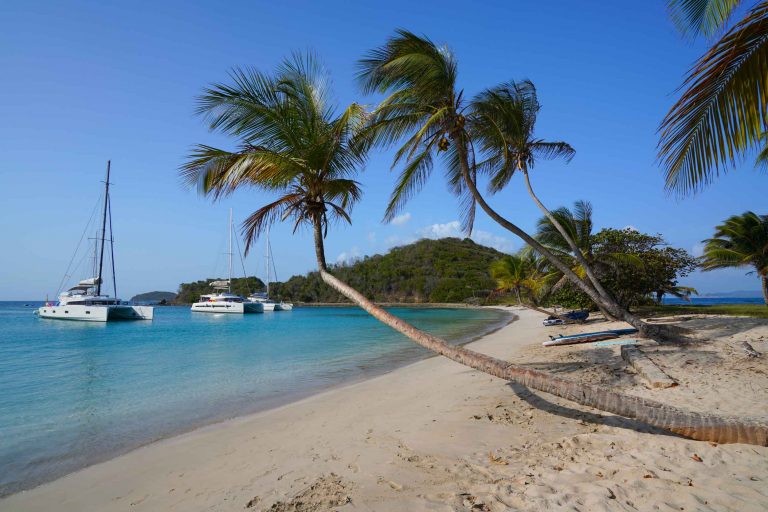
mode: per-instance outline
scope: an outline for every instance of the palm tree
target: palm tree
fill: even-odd
[[[251,69],[235,69],[231,75],[233,85],[216,84],[200,97],[197,112],[208,121],[211,130],[217,130],[240,139],[240,148],[233,152],[202,145],[197,146],[182,169],[182,176],[188,184],[198,186],[201,192],[217,199],[247,185],[280,194],[279,198],[254,212],[243,223],[247,254],[251,244],[267,226],[277,220],[293,219],[295,232],[300,226],[308,224],[313,228],[317,261],[320,269],[327,269],[324,251],[324,240],[330,220],[351,221],[348,211],[361,196],[359,183],[349,178],[365,163],[365,150],[351,143],[352,136],[364,122],[366,113],[363,107],[353,102],[337,117],[328,102],[329,90],[324,72],[313,56],[303,57],[297,54],[282,63],[274,78]]]
[[[522,297],[523,293],[530,294],[535,282],[534,271],[525,258],[519,255],[508,255],[492,263],[490,267],[490,271],[491,277],[495,280],[499,289],[513,292],[521,305],[525,304]]]
[[[323,240],[332,217],[350,222],[349,210],[360,195],[360,187],[352,178],[365,161],[368,144],[358,144],[356,138],[366,114],[354,103],[337,116],[328,99],[327,78],[313,57],[295,56],[282,64],[273,77],[250,69],[232,72],[232,84],[218,84],[208,88],[200,98],[198,111],[208,122],[210,127],[238,139],[238,151],[228,151],[201,145],[194,150],[181,172],[187,183],[198,186],[201,192],[216,199],[245,187],[254,187],[279,195],[278,199],[254,212],[243,225],[243,232],[248,246],[266,226],[277,221],[292,220],[296,229],[303,225],[312,225],[319,272],[323,280],[379,320],[432,351],[472,368],[586,405],[629,417],[694,438],[719,442],[748,442],[764,444],[768,441],[768,426],[684,411],[641,398],[624,395],[596,386],[585,385],[519,366],[447,342],[418,329],[381,308],[329,272],[325,260]]]
[[[516,172],[522,173],[530,196],[568,247],[573,257],[579,262],[583,277],[605,300],[613,299],[598,280],[580,247],[574,240],[573,236],[552,212],[546,208],[533,190],[529,171],[533,169],[538,159],[562,158],[568,162],[575,156],[575,150],[565,142],[549,142],[536,138],[534,132],[538,113],[541,109],[534,84],[528,80],[520,82],[510,82],[484,91],[474,99],[471,106],[474,112],[471,135],[485,158],[480,164],[481,172],[491,175],[489,192],[494,193],[501,191],[508,185]]]
[[[732,216],[721,225],[717,226],[714,238],[704,240],[704,253],[701,259],[702,268],[706,271],[722,268],[737,267],[751,267],[761,280],[763,294],[766,305],[768,305],[768,215],[758,215],[753,212],[749,211],[741,215]]]
[[[765,141],[760,140],[762,133],[768,129],[768,32],[768,0],[754,2],[744,18],[731,26],[694,65],[681,87],[684,91],[665,117],[660,127],[659,157],[664,170],[667,190],[683,195],[698,191],[738,162],[746,151],[765,146]],[[684,31],[696,35],[715,36],[726,26],[735,9],[742,3],[738,0],[671,0],[670,7],[673,18]]]
[[[557,275],[546,271],[547,262],[532,252],[527,252],[520,254],[508,255],[492,263],[490,267],[491,277],[496,280],[497,290],[514,293],[519,305],[529,309],[562,319],[570,323],[571,319],[545,309],[539,305],[542,299],[547,296],[552,287],[553,279],[557,279]]]
[[[682,333],[667,326],[649,325],[620,305],[601,286],[578,249],[574,249],[574,255],[587,271],[585,280],[575,274],[569,266],[526,232],[494,210],[477,190],[476,179],[478,172],[490,174],[492,192],[507,185],[513,173],[522,166],[529,170],[536,157],[572,156],[572,148],[563,142],[543,142],[533,137],[532,130],[539,107],[534,88],[527,81],[520,84],[512,82],[484,91],[467,104],[462,90],[457,89],[457,61],[449,49],[405,30],[399,30],[382,47],[372,50],[359,64],[359,79],[365,92],[379,92],[387,95],[372,114],[369,127],[363,134],[368,143],[389,146],[402,139],[407,140],[397,151],[393,164],[405,163],[387,209],[385,220],[395,215],[407,200],[421,189],[432,171],[433,157],[439,153],[445,153],[447,179],[454,193],[462,198],[464,226],[471,231],[476,203],[496,222],[524,240],[604,310],[638,328],[642,334],[663,341],[679,341]],[[534,194],[527,179],[530,194],[546,214],[550,214]]]

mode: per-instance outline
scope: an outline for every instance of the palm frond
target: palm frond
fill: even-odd
[[[763,0],[740,22],[733,27],[696,63],[683,84],[685,91],[666,116],[660,127],[659,158],[663,168],[667,190],[680,195],[695,193],[713,181],[721,172],[725,172],[742,158],[743,152],[754,147],[768,124],[766,108],[768,104],[768,1]]]
[[[258,209],[244,220],[242,226],[242,232],[245,242],[245,248],[244,253],[246,257],[252,244],[265,229],[270,224],[281,218],[290,207],[295,207],[302,200],[302,196],[298,194],[288,194]]]
[[[693,35],[700,34],[710,36],[721,30],[727,22],[734,10],[742,2],[738,0],[669,0],[668,7],[672,20],[683,33]]]
[[[536,157],[549,160],[557,158],[561,158],[568,162],[570,162],[575,155],[575,149],[567,143],[563,142],[552,142],[539,141],[532,143],[531,150]]]
[[[390,200],[386,209],[383,222],[390,222],[401,210],[407,201],[414,195],[419,192],[426,182],[431,172],[433,165],[432,155],[430,151],[431,147],[423,150],[411,159],[401,172],[397,180],[395,188],[390,196]]]
[[[764,131],[761,137],[761,142],[764,146],[758,155],[756,161],[756,167],[760,169],[768,171],[768,131]]]

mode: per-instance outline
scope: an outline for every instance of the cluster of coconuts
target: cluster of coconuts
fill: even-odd
[[[457,132],[463,129],[465,124],[465,118],[463,115],[459,114],[456,118],[453,133]],[[444,135],[438,142],[438,151],[446,151],[450,144],[448,139]],[[451,138],[453,138],[453,134],[451,134]]]

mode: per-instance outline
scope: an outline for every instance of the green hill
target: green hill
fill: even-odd
[[[494,249],[477,244],[469,239],[446,238],[437,240],[426,239],[404,246],[395,248],[386,254],[367,257],[350,265],[337,265],[332,268],[333,274],[351,285],[370,299],[381,302],[423,303],[428,302],[460,302],[486,296],[496,286],[489,274],[489,264],[505,255]],[[294,276],[285,282],[271,284],[272,297],[299,302],[348,302],[345,298],[323,283],[317,271],[304,276]]]
[[[172,292],[154,291],[136,295],[130,299],[134,302],[159,302],[163,301],[168,302],[172,302],[176,298],[176,294]]]

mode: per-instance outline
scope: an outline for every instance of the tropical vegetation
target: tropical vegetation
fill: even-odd
[[[712,182],[717,176],[742,161],[748,151],[763,148],[758,160],[764,164],[768,155],[768,139],[764,136],[768,128],[768,0],[746,2],[735,0],[670,0],[669,5],[673,19],[684,32],[693,36],[702,35],[715,39],[711,48],[694,64],[681,87],[683,91],[660,125],[659,157],[664,170],[667,190],[683,195],[696,192]],[[732,23],[731,19],[740,6],[747,8],[743,19]]]
[[[698,267],[696,259],[682,249],[670,247],[660,235],[644,234],[632,228],[617,229],[607,228],[595,233],[592,217],[592,205],[586,201],[577,201],[572,210],[564,206],[550,213],[575,243],[605,287],[622,306],[628,309],[655,300],[658,304],[665,294],[687,298],[696,290],[678,285],[678,280],[685,277]],[[563,277],[562,273],[542,258],[536,256],[536,250],[529,247],[523,250],[523,254],[501,259],[490,268],[493,276],[504,276],[498,281],[501,287],[515,292],[519,300],[525,296],[530,304],[553,304],[575,308],[600,308],[590,297]],[[544,216],[538,222],[536,239],[551,252],[570,265],[574,273],[584,275],[583,267],[573,254],[572,248],[552,222],[550,217]]]
[[[240,147],[235,152],[199,145],[181,171],[187,182],[198,186],[201,192],[214,198],[222,197],[240,188],[255,187],[278,196],[276,200],[258,209],[244,224],[243,233],[249,246],[260,232],[273,222],[291,220],[296,230],[306,225],[312,229],[319,274],[322,280],[375,317],[428,349],[474,369],[585,405],[632,418],[693,438],[718,442],[748,442],[764,444],[768,437],[768,426],[680,410],[648,399],[626,395],[597,386],[580,383],[482,354],[463,346],[453,346],[441,339],[418,329],[373,303],[362,294],[332,274],[326,263],[323,241],[333,218],[350,222],[350,208],[360,196],[360,190],[353,178],[361,168],[371,144],[367,136],[357,139],[368,120],[364,110],[354,103],[339,114],[329,100],[328,81],[315,59],[297,55],[283,63],[272,76],[253,70],[232,72],[232,84],[217,84],[206,90],[200,99],[198,112],[208,121],[210,127],[236,139]],[[470,188],[473,199],[478,197],[469,170],[465,144],[454,144],[458,149],[464,182],[457,182],[458,191]],[[448,135],[466,141],[461,119],[456,115],[447,117],[453,127]],[[444,147],[447,140],[441,135],[434,143]],[[431,74],[423,85],[438,77]]]
[[[639,232],[633,229],[620,229],[606,228],[591,236],[592,253],[596,261],[595,268],[605,286],[624,307],[633,309],[637,306],[654,301],[659,304],[664,294],[686,299],[696,293],[695,289],[678,285],[679,279],[684,278],[698,267],[696,259],[683,249],[670,247],[660,235],[653,235]],[[552,300],[567,304],[584,307],[588,305],[594,307],[589,298],[569,283],[565,284],[551,295]]]
[[[766,305],[768,305],[768,215],[761,215],[748,211],[741,215],[735,215],[729,218],[722,224],[716,227],[714,237],[703,241],[704,247],[701,263],[703,270],[708,271],[722,268],[741,267],[750,268],[761,281],[763,295]]]
[[[489,272],[490,263],[503,256],[502,252],[478,244],[469,239],[445,238],[437,240],[424,239],[411,244],[397,247],[382,255],[367,256],[355,262],[337,264],[330,268],[334,275],[354,288],[370,300],[378,302],[423,303],[483,303],[495,287]],[[282,283],[271,283],[272,294],[296,302],[314,302],[329,303],[350,301],[344,295],[324,284],[318,272],[312,272],[305,276],[294,276]]]

